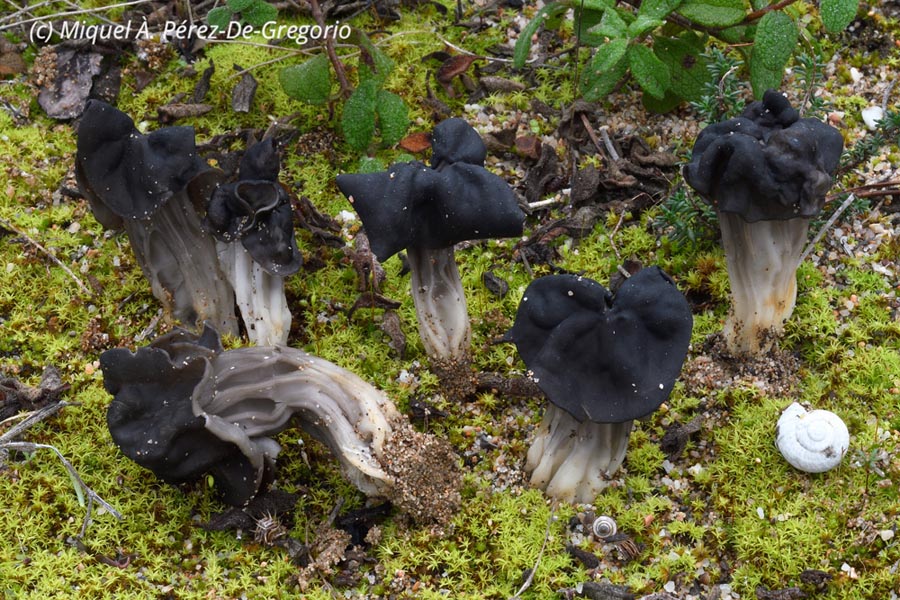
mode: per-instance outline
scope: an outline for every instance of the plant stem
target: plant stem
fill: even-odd
[[[333,67],[341,89],[341,93],[345,98],[349,98],[353,91],[353,87],[347,78],[343,63],[340,60],[336,53],[334,45],[334,41],[332,37],[326,35],[325,44],[326,52]],[[310,7],[312,15],[317,24],[324,29],[326,26],[323,13],[319,5],[318,0],[309,0]]]
[[[796,0],[782,0],[774,4],[771,4],[759,10],[749,13],[744,19],[743,23],[750,23],[759,19],[769,12],[780,10],[796,2]]]

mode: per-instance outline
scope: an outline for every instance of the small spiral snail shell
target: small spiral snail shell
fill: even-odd
[[[777,430],[776,445],[786,461],[799,470],[810,473],[818,473],[828,471],[840,463],[849,446],[849,432],[843,421],[834,413],[823,410],[815,410],[808,412],[798,403],[792,403],[782,414],[778,421]]]
[[[608,516],[599,516],[594,520],[591,528],[594,535],[599,538],[606,538],[614,535],[617,531],[617,525],[614,519]]]

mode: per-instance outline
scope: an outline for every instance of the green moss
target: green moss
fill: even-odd
[[[642,427],[633,430],[629,442],[629,449],[627,457],[627,465],[629,472],[648,476],[656,473],[660,469],[665,456],[657,444],[650,441],[647,434]]]
[[[462,512],[453,521],[451,534],[441,539],[432,539],[427,533],[390,531],[393,540],[380,546],[378,551],[388,578],[400,571],[416,578],[422,585],[416,597],[439,597],[440,589],[452,590],[455,598],[509,597],[519,588],[524,570],[533,568],[546,538],[548,551],[543,556],[530,593],[537,597],[547,597],[555,592],[555,586],[574,585],[571,577],[562,574],[572,569],[570,559],[558,551],[564,543],[562,536],[564,525],[571,513],[570,509],[561,507],[553,513],[540,492],[532,490],[517,496],[509,494],[493,495],[482,492],[467,500]]]
[[[104,349],[134,341],[159,311],[124,236],[102,232],[83,201],[54,195],[72,165],[73,127],[41,118],[30,85],[9,81],[0,91],[3,101],[31,108],[33,122],[22,126],[0,109],[0,139],[21,151],[0,170],[0,216],[47,249],[42,252],[15,233],[0,237],[0,371],[35,385],[45,364],[58,365],[71,388],[64,398],[79,403],[29,432],[27,439],[59,447],[89,485],[125,515],[124,522],[96,512],[81,551],[66,542],[79,532],[85,510],[59,461],[48,451],[13,456],[0,476],[0,494],[7,509],[0,519],[0,595],[19,598],[210,597],[335,597],[324,575],[302,593],[296,585],[297,569],[281,550],[198,527],[222,508],[209,481],[178,487],[163,484],[120,454],[105,427],[108,398],[95,362]],[[596,497],[593,510],[612,517],[642,551],[635,560],[619,562],[603,575],[639,594],[657,593],[668,580],[690,581],[703,563],[713,581],[727,574],[742,597],[752,597],[758,584],[775,589],[797,584],[800,571],[815,567],[836,575],[823,600],[887,598],[895,588],[900,546],[872,533],[895,528],[898,500],[900,336],[888,279],[871,269],[872,260],[895,260],[898,246],[890,240],[875,257],[840,258],[836,286],[809,261],[800,266],[798,306],[786,327],[785,347],[799,353],[804,367],[797,399],[839,412],[853,434],[850,454],[836,471],[818,475],[799,474],[784,462],[773,445],[775,419],[793,398],[774,398],[746,389],[716,390],[705,396],[678,383],[664,411],[635,426],[622,476]],[[510,598],[546,546],[527,598],[548,598],[590,576],[564,552],[572,506],[553,507],[538,490],[518,491],[514,474],[521,467],[543,403],[486,393],[463,405],[444,402],[418,339],[409,285],[398,258],[387,260],[384,294],[395,300],[409,347],[402,360],[393,355],[379,326],[381,310],[346,311],[357,298],[356,278],[343,251],[320,247],[308,232],[298,231],[302,252],[321,266],[292,276],[286,283],[296,324],[290,342],[342,365],[385,390],[404,410],[415,395],[434,403],[449,416],[420,426],[448,439],[466,460],[463,508],[441,535],[388,518],[380,542],[367,550],[379,565],[361,567],[367,575],[350,595],[400,595],[411,578],[419,582],[416,598]],[[281,50],[236,44],[215,44],[192,69],[199,74],[213,59],[217,69],[208,99],[214,111],[191,120],[201,141],[245,127],[267,128],[273,119],[292,114],[301,138],[287,147],[283,178],[327,214],[351,208],[333,184],[336,172],[353,170],[361,157],[347,151],[334,129],[340,112],[293,102],[279,89],[277,71],[304,58]],[[730,294],[724,257],[719,249],[688,251],[661,239],[651,226],[654,210],[640,216],[609,213],[585,239],[556,241],[560,266],[606,284],[624,258],[663,266],[703,309],[694,315],[693,345],[720,329]],[[515,240],[475,244],[456,253],[472,318],[475,367],[489,372],[521,373],[525,368],[512,345],[493,343],[509,326],[532,273],[513,259]],[[366,14],[352,22],[368,30],[390,29],[371,37],[397,64],[385,88],[405,96],[416,131],[428,131],[433,121],[424,86],[433,66],[424,57],[445,47],[437,34],[472,52],[489,55],[491,45],[507,42],[503,25],[472,35],[467,27],[448,25],[431,7],[421,7],[395,24],[376,23]],[[303,541],[342,500],[344,511],[363,506],[368,500],[343,478],[326,448],[295,429],[281,433],[278,487],[300,494],[292,535]],[[174,57],[144,91],[135,92],[129,73],[119,103],[145,130],[157,128],[157,108],[181,93],[190,94],[198,77]],[[522,109],[533,97],[558,108],[574,99],[570,69],[539,68],[525,74],[501,73],[530,84],[527,93],[496,94],[482,104]],[[668,425],[687,422],[699,413],[705,425],[665,470],[659,440]],[[253,111],[238,115],[229,108],[235,63],[251,69],[259,84]],[[488,271],[508,281],[511,291],[500,299],[482,284]],[[372,159],[385,164],[404,158],[398,149],[372,148]],[[553,134],[558,123],[538,116],[527,127],[534,134]],[[450,98],[436,86],[432,91],[457,114],[464,114],[465,97]],[[480,448],[473,432],[488,434],[504,444],[496,449]],[[837,106],[852,115],[862,100],[848,95]],[[87,293],[48,256],[57,258],[91,289]],[[301,142],[322,140],[329,151],[307,152]],[[124,569],[103,564],[101,557],[132,560]],[[498,473],[507,473],[512,485],[491,487]],[[402,369],[416,375],[413,383],[397,380]],[[533,276],[549,274],[548,266],[536,265]],[[844,563],[854,567],[855,579],[840,570]]]

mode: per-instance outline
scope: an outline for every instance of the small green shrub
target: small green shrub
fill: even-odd
[[[368,37],[361,32],[353,30],[354,41],[360,52],[357,70],[358,82],[355,88],[340,90],[345,97],[341,121],[341,127],[346,141],[353,150],[360,152],[365,151],[375,138],[376,132],[380,133],[381,143],[386,146],[394,145],[405,135],[410,123],[407,105],[399,95],[384,89],[384,85],[395,65],[394,61],[374,45]],[[289,97],[310,104],[324,104],[336,99],[330,94],[333,86],[332,72],[341,72],[342,86],[346,86],[345,66],[339,58],[330,60],[323,52],[299,64],[286,67],[280,72],[279,77],[283,90]]]
[[[636,9],[633,3],[618,3],[613,0],[553,0],[544,5],[522,31],[515,46],[514,65],[523,68],[530,52],[532,36],[541,28],[559,28],[568,10],[574,10],[575,30],[579,43],[595,49],[581,72],[578,91],[587,101],[596,101],[606,96],[629,77],[642,89],[645,108],[663,113],[684,101],[699,101],[703,95],[708,63],[707,49],[715,39],[730,44],[743,54],[753,91],[758,98],[767,89],[780,87],[785,67],[797,50],[801,27],[799,17],[791,2],[770,4],[765,0],[751,0],[749,8],[744,0],[643,0]],[[856,15],[857,0],[823,0],[819,6],[820,22],[829,33],[842,31]]]

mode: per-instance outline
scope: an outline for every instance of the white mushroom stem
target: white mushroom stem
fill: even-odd
[[[412,294],[417,317],[420,336],[431,363],[432,371],[439,377],[445,396],[454,399],[462,399],[471,394],[475,388],[470,366],[471,331],[466,301],[455,257],[453,246],[437,249],[408,248],[408,256],[410,264]]]
[[[288,427],[293,419],[309,434],[329,447],[340,463],[343,475],[367,496],[386,498],[420,522],[446,522],[458,506],[461,480],[455,455],[449,444],[432,436],[416,432],[387,396],[351,372],[323,359],[288,346],[241,348],[224,352],[210,359],[204,376],[192,395],[194,414],[206,418],[205,427],[220,438],[235,443],[261,474],[265,463],[274,461],[280,446],[269,437]]]
[[[192,327],[207,321],[222,333],[236,335],[238,331],[232,290],[223,272],[219,269],[215,246],[211,238],[202,230],[200,219],[184,191],[168,200],[149,217],[142,219],[124,219],[124,226],[136,258],[151,286],[153,295],[163,304],[165,310],[186,326]]]
[[[471,342],[471,333],[466,301],[455,257],[453,246],[437,249],[408,248],[408,257],[410,261],[412,293],[418,321],[420,335],[428,357],[445,361],[468,356]]]
[[[792,315],[797,295],[796,272],[807,236],[809,219],[799,218],[781,221],[760,221],[749,223],[736,214],[720,212],[719,218],[732,296],[732,306],[724,327],[724,337],[729,351],[735,355],[764,353],[770,349],[775,339],[782,334],[784,322]]]
[[[216,242],[219,263],[234,291],[235,297],[251,343],[261,346],[286,345],[292,318],[288,307],[284,289],[284,278],[269,273],[253,260],[249,253],[239,241],[233,242]]]
[[[618,423],[596,423],[589,421],[579,422],[566,411],[550,403],[536,432],[526,460],[526,470],[531,476],[531,485],[543,489],[550,496],[566,502],[589,503],[608,485],[608,480],[619,469],[625,458],[633,421]]]

